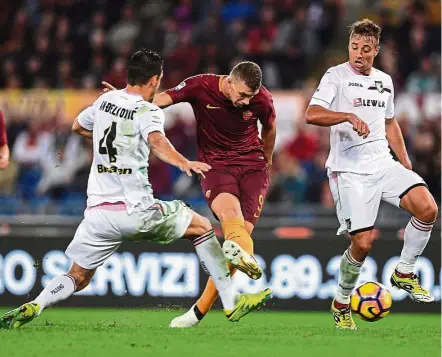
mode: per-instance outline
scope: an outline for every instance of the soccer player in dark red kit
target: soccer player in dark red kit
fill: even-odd
[[[238,269],[253,279],[260,279],[262,272],[253,255],[253,242],[250,236],[262,210],[269,183],[269,177],[276,134],[275,112],[271,94],[262,84],[262,71],[256,63],[246,61],[236,65],[229,75],[201,74],[188,78],[174,88],[165,91],[155,97],[154,104],[162,108],[178,103],[187,102],[192,106],[197,125],[198,160],[210,164],[212,168],[201,181],[204,196],[216,217],[220,220],[225,239],[223,249],[232,275]],[[170,327],[192,327],[197,325],[209,310],[218,297],[218,293],[212,280],[210,278],[203,294],[193,307],[183,315],[172,320]],[[262,124],[261,137],[259,137],[258,120]],[[107,82],[102,83],[109,89],[114,89]]]

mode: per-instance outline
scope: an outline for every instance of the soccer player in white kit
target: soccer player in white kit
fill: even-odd
[[[203,176],[211,168],[206,163],[188,160],[176,151],[164,134],[164,112],[151,103],[162,79],[163,59],[155,52],[140,50],[133,54],[128,67],[128,84],[125,89],[106,93],[100,96],[93,105],[80,113],[73,125],[73,131],[93,140],[94,156],[89,178],[87,207],[84,218],[77,230],[74,238],[66,250],[66,254],[74,263],[67,274],[55,277],[45,288],[36,299],[5,314],[0,320],[0,328],[17,328],[39,316],[43,309],[69,297],[75,292],[84,289],[90,282],[97,268],[118,249],[123,240],[141,241],[145,240],[162,244],[169,244],[184,237],[192,241],[203,268],[213,279],[219,292],[228,321],[238,321],[249,312],[262,306],[271,296],[271,290],[267,289],[256,294],[237,294],[233,286],[222,250],[209,221],[193,211],[181,201],[166,202],[155,199],[148,178],[148,159],[150,150],[162,160],[179,168],[190,176],[193,172]]]
[[[330,138],[330,152],[326,165],[328,172],[330,187],[334,200],[340,225],[338,234],[351,233],[351,245],[345,252],[341,259],[338,289],[332,307],[336,327],[344,329],[356,329],[349,306],[350,296],[357,282],[363,262],[371,250],[374,239],[373,228],[377,215],[380,202],[382,200],[408,211],[412,216],[405,230],[404,244],[399,262],[390,279],[393,286],[407,291],[414,300],[420,302],[432,302],[435,298],[423,288],[413,270],[417,259],[422,253],[430,237],[432,228],[438,213],[438,208],[423,179],[412,171],[412,165],[408,156],[400,128],[394,117],[394,90],[391,76],[373,67],[373,62],[380,49],[379,44],[381,28],[369,19],[353,23],[350,30],[349,47],[349,61],[327,70],[312,98],[306,113],[306,122],[314,125],[331,127]],[[389,145],[399,160],[395,162],[390,154]]]

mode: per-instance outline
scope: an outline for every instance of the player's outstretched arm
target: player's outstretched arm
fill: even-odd
[[[186,172],[187,176],[192,176],[192,171],[200,175],[205,178],[204,172],[210,171],[211,166],[207,164],[201,162],[188,160],[176,150],[170,142],[160,131],[155,131],[148,134],[148,142],[150,147],[155,155],[161,160],[174,166],[178,167],[181,171]]]
[[[400,127],[396,119],[392,118],[393,119],[386,119],[386,136],[389,144],[399,161],[406,169],[412,170],[412,164],[409,158],[403,137]]]
[[[174,104],[172,99],[169,94],[165,93],[167,92],[162,92],[162,93],[155,95],[153,102],[153,104],[154,104],[161,108],[165,108],[169,106]],[[105,81],[101,82],[104,88],[102,89],[102,93],[105,93],[110,91],[117,90],[117,88],[116,88],[109,83]]]
[[[369,135],[370,131],[368,125],[353,113],[334,112],[319,105],[309,105],[305,115],[306,123],[319,126],[323,126],[327,127],[336,125],[341,123],[348,122],[353,125],[353,130],[357,132],[359,136],[363,136],[364,139]]]
[[[153,105],[154,104],[161,108],[165,108],[169,106],[174,104],[172,99],[168,93],[164,92],[161,93],[156,95],[155,96],[153,101]]]

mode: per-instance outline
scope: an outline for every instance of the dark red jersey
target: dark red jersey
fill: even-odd
[[[263,148],[263,141],[259,138],[258,127],[258,121],[267,129],[275,119],[275,113],[272,96],[263,85],[257,95],[252,98],[249,105],[237,108],[223,94],[220,87],[222,76],[211,74],[201,74],[187,79],[176,87],[165,92],[172,98],[174,103],[187,102],[192,106],[197,124],[198,160],[209,164],[262,166],[266,164]]]

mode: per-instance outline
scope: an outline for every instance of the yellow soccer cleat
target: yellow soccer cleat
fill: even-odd
[[[358,328],[357,327],[352,317],[351,311],[349,306],[348,306],[344,308],[339,308],[335,307],[335,300],[333,300],[332,303],[331,307],[331,311],[333,314],[334,319],[335,323],[335,327],[340,329],[347,330],[355,330]]]
[[[408,277],[400,277],[396,270],[392,274],[390,281],[393,286],[398,288],[404,290],[409,293],[412,299],[417,302],[425,303],[429,303],[434,301],[434,297],[432,296],[430,292],[423,288],[420,283],[419,278],[414,274]]]
[[[0,318],[0,328],[7,329],[14,329],[18,328],[27,323],[31,321],[38,316],[38,313],[40,309],[40,305],[36,303],[27,303],[17,308],[6,313]]]
[[[232,310],[224,310],[225,313],[228,320],[232,322],[238,322],[243,317],[252,311],[260,308],[265,305],[266,301],[272,298],[272,289],[268,288],[256,294],[243,294],[239,295],[235,308]]]
[[[224,255],[227,261],[233,266],[244,273],[248,275],[251,279],[255,280],[259,279],[262,275],[262,271],[253,255],[249,254],[245,251],[236,243],[230,240],[226,240],[223,244],[223,249]]]

